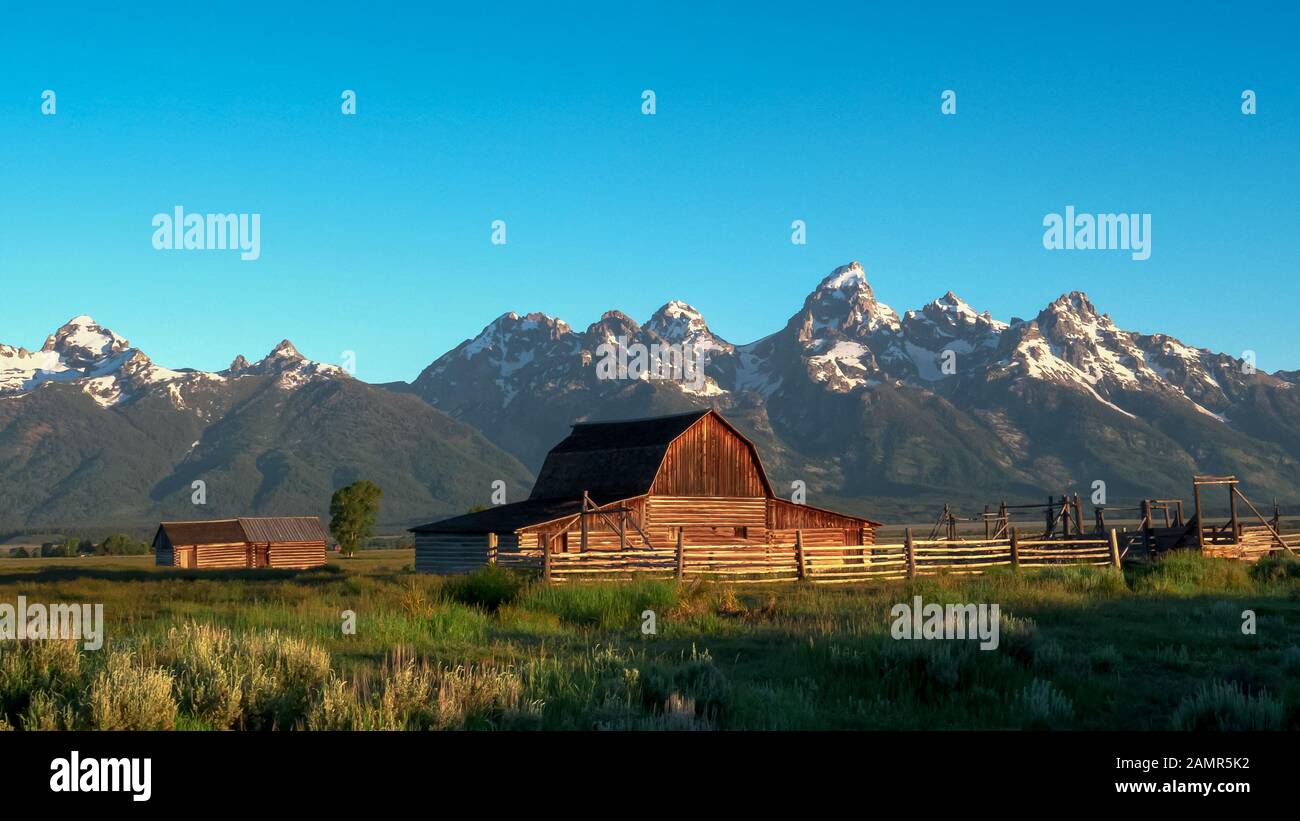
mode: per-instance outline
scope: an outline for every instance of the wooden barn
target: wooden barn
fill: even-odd
[[[548,545],[552,553],[672,547],[679,539],[689,546],[792,546],[798,530],[805,545],[822,546],[873,544],[877,521],[782,500],[774,494],[755,446],[714,410],[629,421],[580,423],[547,455],[529,499],[416,527],[416,570],[437,573],[465,571],[487,563],[490,550],[495,557]]]
[[[304,568],[325,565],[327,535],[318,517],[257,517],[219,520],[166,522],[160,524],[153,541],[157,565],[186,568]]]

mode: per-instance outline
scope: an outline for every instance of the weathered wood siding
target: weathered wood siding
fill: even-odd
[[[447,573],[470,572],[489,563],[490,534],[416,533],[415,568],[417,572],[430,573]],[[497,534],[496,554],[500,558],[503,554],[518,555],[521,550],[521,540],[514,534]]]
[[[324,542],[287,542],[269,544],[267,551],[267,564],[273,568],[306,568],[320,566],[326,564],[326,546]]]
[[[415,568],[417,572],[438,573],[466,572],[488,564],[489,534],[417,533],[416,537],[415,554]]]
[[[760,466],[749,445],[712,414],[690,427],[669,446],[650,490],[652,496],[762,497],[765,493]]]
[[[868,545],[875,543],[875,527],[871,523],[833,512],[774,498],[767,500],[767,510],[770,527],[775,531],[788,531],[791,542],[794,530],[803,530],[806,537],[814,531],[830,532],[837,530],[844,532],[844,540],[839,544]],[[782,541],[786,538],[783,534]]]
[[[195,567],[200,568],[244,568],[249,566],[249,546],[245,543],[224,545],[200,545],[195,547]]]
[[[767,529],[765,501],[762,497],[703,497],[651,496],[647,501],[647,531],[656,546],[673,546],[676,542],[676,534],[680,529],[685,543],[691,545],[761,543],[766,541]]]

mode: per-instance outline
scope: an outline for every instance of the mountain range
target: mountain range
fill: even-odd
[[[0,345],[0,526],[9,531],[91,525],[139,530],[161,519],[200,519],[242,515],[304,513],[325,515],[333,489],[363,477],[383,487],[382,521],[390,525],[458,513],[487,499],[494,481],[506,481],[508,492],[525,493],[533,477],[525,467],[474,430],[415,397],[360,382],[339,367],[307,360],[286,340],[256,363],[239,357],[223,372],[166,369],[88,316],[78,316],[49,336],[40,352]],[[203,505],[194,503],[201,488]]]
[[[522,498],[547,451],[578,420],[640,417],[713,405],[757,443],[778,493],[804,482],[808,502],[889,518],[931,519],[945,500],[970,507],[1078,490],[1086,499],[1101,480],[1111,504],[1130,504],[1145,495],[1187,498],[1192,473],[1238,473],[1249,496],[1295,503],[1300,474],[1300,372],[1262,373],[1240,358],[1193,347],[1167,335],[1123,331],[1081,292],[1064,294],[1029,319],[996,320],[951,293],[901,315],[877,298],[860,263],[839,267],[821,281],[783,328],[750,344],[734,344],[712,332],[702,314],[683,301],[669,301],[643,324],[612,310],[582,331],[543,313],[503,313],[476,336],[438,357],[410,384],[370,385],[340,367],[307,360],[286,340],[256,363],[239,357],[223,372],[166,369],[86,315],[71,319],[34,352],[0,344],[0,528],[15,529],[256,514],[324,512],[334,487],[368,477],[385,489],[383,521],[391,527],[450,515],[488,502],[493,481],[505,481],[509,499]],[[653,372],[612,379],[600,367],[611,351],[670,349],[703,358],[703,379],[658,378]],[[207,505],[192,505],[194,481],[205,482]]]

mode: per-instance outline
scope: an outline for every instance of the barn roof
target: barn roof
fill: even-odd
[[[158,545],[159,537],[165,535],[171,545],[199,545],[271,542],[306,542],[327,541],[326,533],[318,517],[247,517],[231,519],[171,522],[161,522],[153,543]]]
[[[582,508],[582,502],[579,498],[567,500],[529,500],[498,506],[420,526],[410,529],[417,533],[509,533],[524,527],[578,514]]]
[[[529,499],[578,498],[587,490],[592,499],[602,504],[647,493],[654,481],[669,445],[699,420],[713,412],[707,409],[678,414],[625,421],[586,422],[573,425],[571,433],[548,453]],[[737,430],[718,415],[718,419],[744,440]]]

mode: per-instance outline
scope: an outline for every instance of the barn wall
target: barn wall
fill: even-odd
[[[488,534],[416,533],[415,568],[417,572],[430,573],[446,573],[467,572],[488,564]],[[498,540],[498,550],[503,540]]]
[[[744,542],[764,542],[767,536],[765,500],[761,497],[723,497],[711,498],[697,497],[651,496],[647,503],[647,530],[655,545],[675,546],[677,530],[681,530],[684,543],[688,545],[733,544]]]
[[[170,544],[163,543],[158,545],[155,551],[155,565],[160,566],[171,567],[176,565],[176,554]]]
[[[793,503],[782,499],[769,499],[767,503],[770,526],[775,530],[816,529],[842,529],[848,531],[862,530],[865,544],[874,543],[874,525],[867,521],[854,517]]]
[[[675,496],[762,497],[765,493],[759,465],[748,444],[714,416],[710,414],[688,429],[668,447],[662,464],[650,490],[651,495]]]

